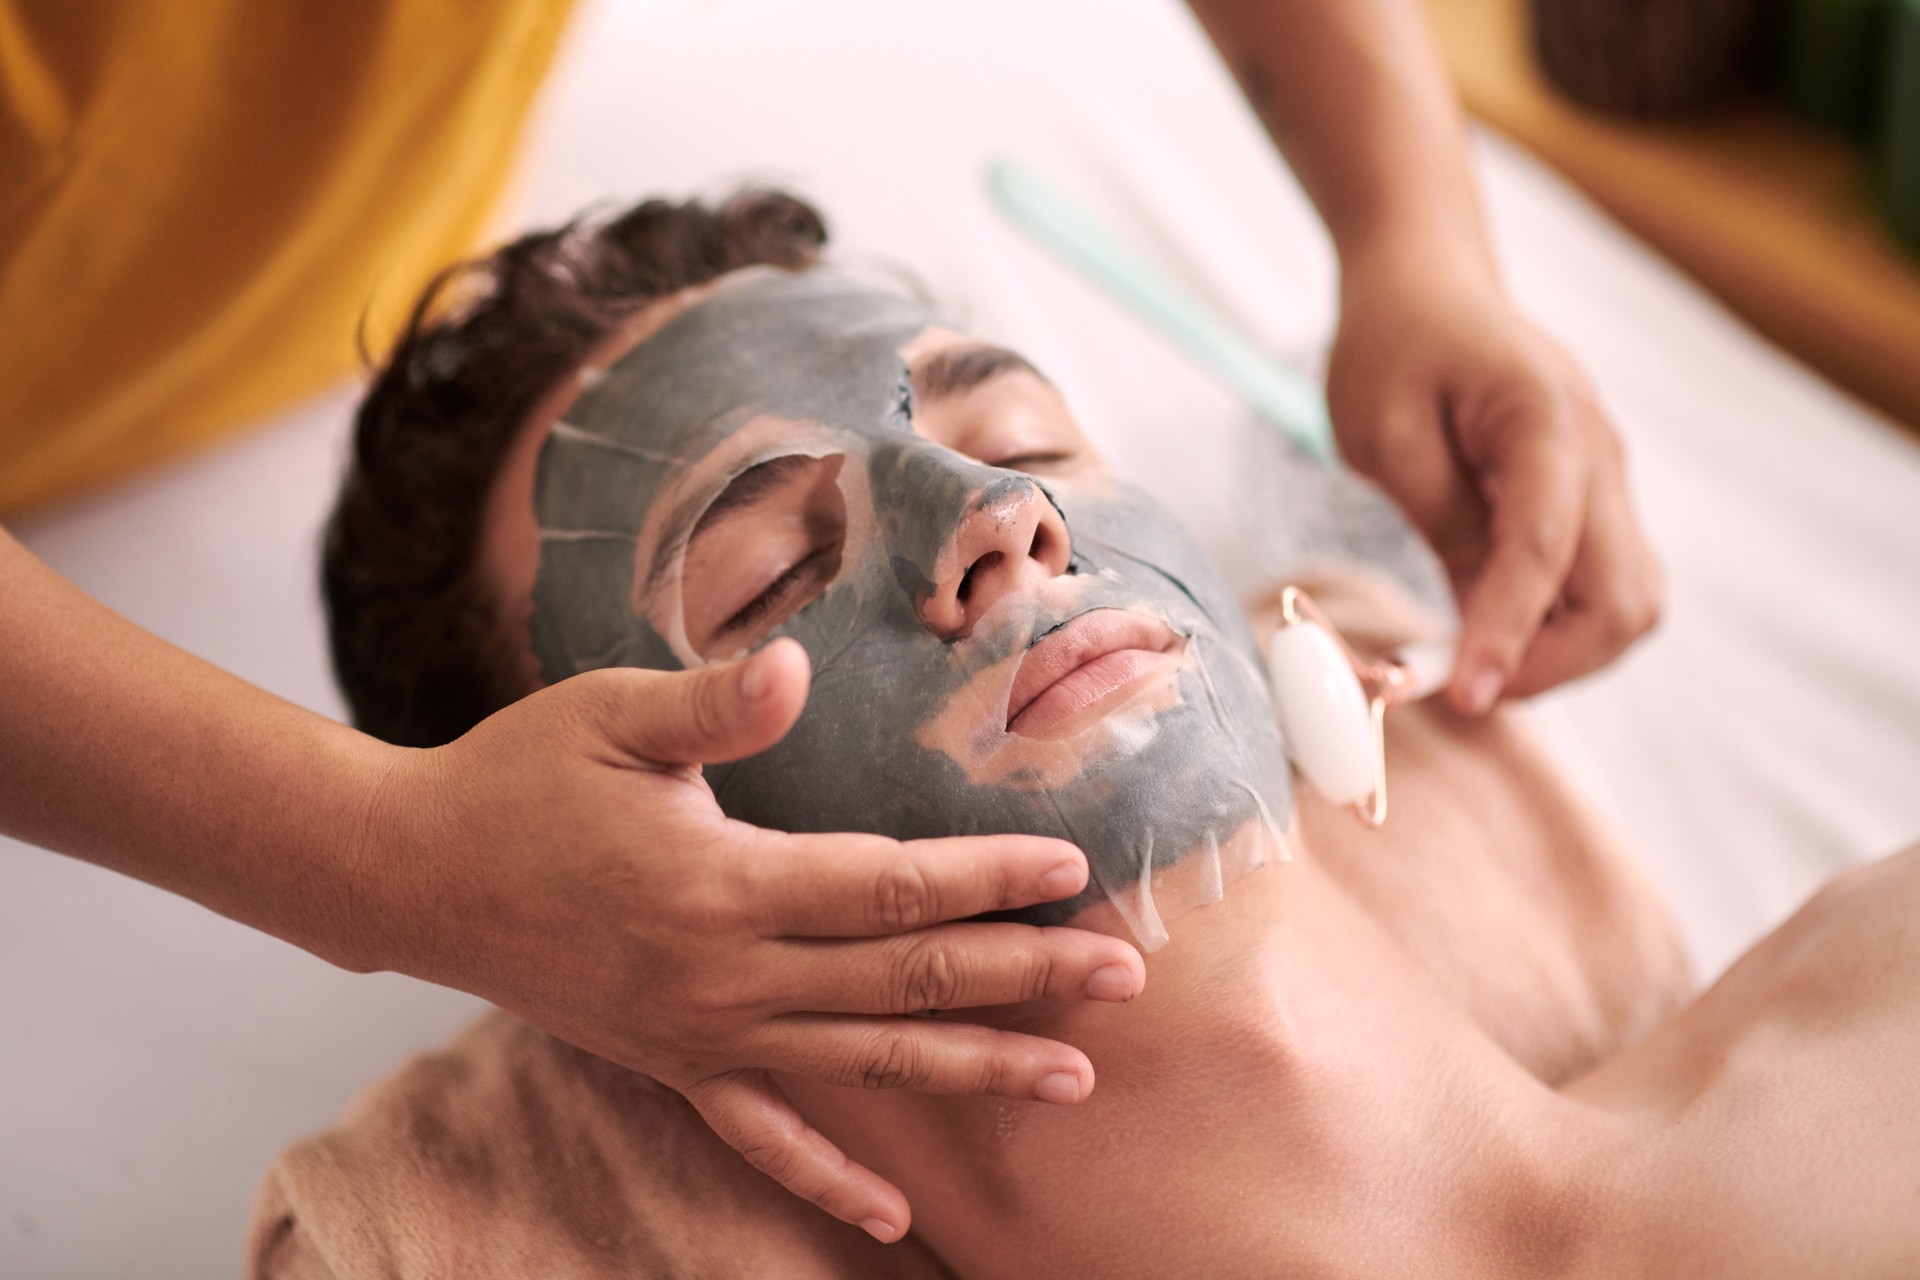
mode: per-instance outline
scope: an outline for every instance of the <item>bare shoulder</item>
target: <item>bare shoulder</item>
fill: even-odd
[[[1751,1276],[1907,1277],[1920,1273],[1920,1021],[1920,846],[1839,876],[1731,968],[1703,997],[1639,1047],[1572,1086],[1569,1095],[1618,1113],[1634,1154],[1620,1164],[1639,1212],[1640,1236],[1661,1266],[1712,1262],[1694,1273]]]
[[[1920,1031],[1920,843],[1895,855],[1845,871],[1820,889],[1794,916],[1739,960],[1706,999],[1730,1007],[1724,1012],[1755,1018],[1791,1019],[1794,1026],[1810,1033],[1842,1027],[1883,1013],[1906,1017]]]

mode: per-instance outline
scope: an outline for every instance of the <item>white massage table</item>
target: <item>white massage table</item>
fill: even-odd
[[[1334,272],[1324,235],[1184,11],[1170,0],[971,0],[961,3],[608,0],[583,11],[531,138],[509,225],[541,225],[596,200],[719,191],[746,179],[789,184],[821,203],[845,257],[906,266],[968,324],[1028,352],[1059,383],[1117,466],[1163,493],[1230,560],[1230,445],[1250,428],[1228,395],[1000,224],[983,199],[978,172],[987,157],[1011,152],[1070,188],[1279,350],[1312,367],[1330,335]],[[1478,151],[1500,253],[1518,299],[1586,363],[1629,440],[1641,507],[1671,575],[1663,629],[1611,672],[1537,703],[1537,719],[1673,896],[1698,971],[1709,977],[1833,872],[1920,836],[1920,447],[1753,336],[1519,152],[1486,138]],[[253,1183],[280,1145],[330,1119],[358,1087],[475,1014],[475,1000],[390,975],[356,977],[145,886],[21,846],[0,849],[0,1275],[16,1279],[231,1275]],[[54,567],[139,623],[280,694],[335,715],[314,583],[316,536],[340,464],[354,388],[344,386],[228,447],[25,523],[18,531]]]

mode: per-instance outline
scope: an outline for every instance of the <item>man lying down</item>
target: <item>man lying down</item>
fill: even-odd
[[[927,1012],[1064,1039],[1098,1064],[1099,1088],[1076,1107],[778,1082],[812,1125],[910,1197],[914,1234],[888,1247],[785,1194],[723,1145],[673,1092],[498,1014],[364,1094],[338,1127],[286,1151],[260,1191],[249,1249],[254,1275],[1324,1276],[1619,1274],[1880,1274],[1920,1255],[1910,1199],[1920,1158],[1913,1073],[1873,1069],[1920,1052],[1920,1020],[1856,975],[1897,966],[1910,993],[1920,956],[1898,923],[1920,898],[1911,858],[1829,892],[1677,1018],[1686,983],[1664,912],[1607,836],[1510,720],[1462,721],[1436,705],[1406,707],[1390,725],[1395,813],[1375,832],[1292,786],[1255,653],[1279,584],[1246,614],[1169,515],[1102,469],[1054,388],[1020,356],[951,330],[921,304],[818,265],[819,221],[792,198],[761,193],[719,210],[651,203],[609,222],[518,242],[468,278],[468,295],[421,317],[371,391],[327,555],[336,661],[361,724],[406,740],[451,736],[539,685],[609,664],[680,668],[798,641],[815,673],[805,713],[775,748],[703,775],[727,815],[776,828],[921,835],[1016,831],[1063,835],[1085,848],[1094,878],[1080,898],[1020,916],[1116,932],[1150,949],[1146,989],[1130,1003]],[[1310,584],[1355,643],[1385,649],[1431,625],[1379,576],[1333,565]],[[530,412],[493,409],[530,367],[555,384]]]

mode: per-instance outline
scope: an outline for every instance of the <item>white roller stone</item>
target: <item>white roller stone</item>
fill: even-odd
[[[1274,635],[1269,652],[1269,664],[1279,720],[1295,765],[1318,793],[1333,804],[1351,804],[1367,798],[1373,791],[1375,757],[1367,701],[1357,675],[1332,634],[1316,623],[1304,622],[1283,628]]]

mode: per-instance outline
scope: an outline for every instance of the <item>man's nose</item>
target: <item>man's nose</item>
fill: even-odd
[[[920,618],[932,633],[949,640],[966,636],[984,613],[1003,597],[1066,572],[1072,554],[1066,523],[1037,484],[1025,476],[1008,476],[992,482],[970,499],[967,510],[937,560],[928,595],[920,605]]]

